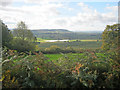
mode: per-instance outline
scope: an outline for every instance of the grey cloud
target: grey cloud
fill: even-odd
[[[19,12],[24,13],[28,13],[30,12],[18,9],[12,8],[0,7],[0,10],[12,12]]]
[[[2,7],[7,6],[12,3],[12,0],[0,0],[0,6],[4,6]]]

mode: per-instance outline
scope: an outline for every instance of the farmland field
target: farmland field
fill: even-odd
[[[98,48],[100,48],[102,44],[102,42],[100,41],[96,42],[98,41],[94,40],[95,41],[91,40],[87,41],[89,40],[84,40],[82,41],[74,41],[66,42],[68,41],[64,42],[43,42],[39,44],[39,47],[42,48],[47,48],[53,45],[57,45],[57,46],[62,48],[66,47],[79,48],[84,48],[86,49],[91,48],[95,48],[93,49]]]

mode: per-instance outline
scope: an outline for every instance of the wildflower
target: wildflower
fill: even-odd
[[[10,73],[10,70],[7,70],[7,73]]]
[[[83,65],[82,64],[78,64],[78,65],[75,69],[78,73],[79,75],[79,70]]]
[[[73,69],[72,74],[76,74],[76,71],[74,70]]]

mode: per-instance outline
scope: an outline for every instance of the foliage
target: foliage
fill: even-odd
[[[117,59],[118,55],[119,57],[120,52],[119,54],[120,47],[119,42],[120,44],[119,39],[119,24],[115,24],[113,25],[109,26],[111,25],[107,25],[105,30],[104,31],[102,35],[102,42],[103,40],[102,49],[103,49],[109,52],[114,52]],[[118,58],[118,59],[119,59],[120,58]],[[119,60],[118,61],[119,63]]]
[[[16,50],[20,52],[24,52],[35,51],[36,45],[35,47],[35,43],[30,42],[26,40],[23,40],[18,38],[14,38],[11,44],[11,49]]]
[[[35,49],[35,43],[34,43],[36,39],[31,31],[27,29],[27,27],[25,23],[21,21],[22,22],[18,23],[17,27],[14,31],[13,29],[14,40],[13,38],[11,49],[18,50],[19,52],[34,51]]]
[[[7,27],[7,25],[5,25],[2,21],[2,26],[0,26],[2,29],[2,46],[5,46],[10,47],[10,43],[12,39],[12,35],[10,31]],[[0,23],[0,25],[1,25],[1,24]]]
[[[117,48],[118,42],[117,43],[118,39],[118,24],[114,24],[114,25],[109,26],[111,25],[107,25],[107,26],[102,35],[103,44],[102,48],[106,50],[114,49]]]
[[[15,77],[11,77],[10,72],[8,69],[3,75],[2,73],[2,81],[3,87],[10,88],[18,88],[19,86],[18,82]]]
[[[74,52],[72,53],[76,52],[70,47],[65,48],[61,48],[56,45],[51,45],[53,46],[48,47],[50,48],[40,49],[42,53],[43,52],[45,54],[54,54],[63,53],[67,53]]]
[[[109,56],[109,53],[99,53],[103,51],[101,51],[98,53],[94,52],[96,51],[87,50],[82,53],[75,54],[77,53],[62,54],[60,58],[59,56],[59,59],[55,61],[51,59],[51,62],[47,57],[49,56],[45,56],[41,53],[35,53],[35,55],[31,55],[31,54],[28,55],[24,53],[18,53],[18,52],[14,50],[10,50],[6,48],[4,48],[3,53],[3,59],[2,63],[3,69],[3,78],[9,70],[10,79],[3,79],[3,86],[5,88],[7,88],[6,84],[10,83],[9,87],[13,87],[13,85],[18,88],[64,88],[68,88],[66,87],[73,88],[88,88],[86,87],[93,88],[112,88],[119,87],[120,79],[120,73],[119,64],[113,60],[114,59]],[[14,81],[14,83],[10,82],[13,81]],[[116,80],[117,78],[117,82]]]
[[[61,88],[68,87],[68,84],[65,82],[68,80],[64,81],[66,77],[67,74],[68,76],[68,73],[63,71],[51,61],[47,62],[44,62],[48,59],[44,57],[42,53],[38,54],[37,52],[36,55],[27,55],[24,53],[18,55],[18,53],[17,53],[13,50],[4,50],[3,54],[7,52],[7,56],[6,54],[3,58],[8,60],[3,60],[2,64],[3,68],[3,75],[5,75],[6,71],[10,70],[9,71],[10,76],[15,78],[17,80],[19,88],[46,88],[46,87],[50,88],[54,88],[54,87],[58,88],[63,87]],[[5,79],[2,81],[6,83],[3,83],[3,87],[5,88],[9,88],[5,85],[8,84],[5,82],[9,80],[7,79]],[[9,87],[13,87],[12,85],[16,83],[11,83]],[[11,78],[10,81],[12,80]],[[7,82],[10,83],[12,82]]]
[[[62,70],[71,71],[73,75],[71,75],[67,76],[75,79],[71,84],[73,87],[80,82],[79,84],[79,88],[82,84],[83,86],[81,87],[98,88],[112,88],[119,87],[118,85],[120,81],[119,77],[120,77],[119,75],[120,71],[119,71],[120,69],[118,69],[119,65],[118,63],[113,60],[115,59],[112,59],[109,55],[109,53],[101,54],[103,53],[95,53],[94,51],[86,50],[86,52],[84,52],[84,53],[80,55],[76,55],[75,57],[70,57],[73,56],[72,54],[66,55],[60,58],[57,63],[58,63],[57,65],[61,67]],[[114,67],[117,66],[117,70],[116,68],[114,72],[113,66]],[[115,81],[116,78],[119,81]]]
[[[82,66],[80,67],[75,67],[75,71],[77,68],[77,79],[78,77],[81,83],[83,83],[86,87],[90,87],[105,88],[115,88],[116,84],[117,86],[119,81],[119,77],[117,77],[118,81],[118,82],[113,81],[115,80],[109,82],[105,82],[109,77],[110,74],[114,72],[113,71],[112,68],[115,63],[114,62],[110,57],[103,57],[105,58],[97,56],[96,53],[90,52],[91,55],[89,56],[88,52],[87,55],[88,53],[88,59],[87,57],[84,61],[78,62],[83,64],[81,65],[82,64],[77,64]],[[106,73],[108,76],[103,75]],[[116,78],[116,75],[115,77],[113,76],[112,78]]]
[[[14,31],[13,29],[13,34],[14,36],[23,40],[30,40],[30,41],[35,39],[35,37],[34,37],[32,32],[29,30],[27,28],[26,24],[22,21],[20,22],[19,22],[16,29]]]

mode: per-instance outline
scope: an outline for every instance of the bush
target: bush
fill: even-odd
[[[66,72],[62,70],[51,61],[46,63],[47,57],[46,59],[42,53],[41,54],[31,55],[26,55],[24,52],[22,55],[18,55],[18,53],[10,52],[7,54],[14,54],[13,56],[9,55],[6,56],[10,58],[6,60],[3,60],[3,71],[2,71],[4,76],[3,77],[5,76],[7,71],[9,71],[9,76],[10,74],[11,79],[3,79],[3,88],[8,88],[8,86],[5,85],[8,84],[9,84],[9,87],[15,87],[20,88],[65,88],[69,86],[69,83],[65,83],[68,82],[72,79],[68,79],[67,81],[66,77],[69,73]],[[15,80],[13,80],[13,79],[14,76]],[[18,57],[13,57],[16,56]],[[15,82],[11,82],[13,81],[14,81]],[[14,51],[13,49],[12,51]]]
[[[16,51],[12,50],[6,49],[4,50],[3,51],[3,58],[4,56],[2,63],[3,83],[4,81],[3,86],[5,88],[9,87],[28,88],[74,88],[120,88],[119,84],[120,82],[120,64],[115,61],[114,60],[114,59],[109,56],[109,53],[95,53],[94,51],[88,50],[85,52],[81,54],[75,54],[71,53],[67,54],[63,54],[63,56],[53,63],[53,62],[48,60],[42,53],[35,53],[35,55],[28,55],[24,53],[23,52],[19,54]],[[5,75],[7,75],[11,78],[9,78]],[[8,78],[3,78],[6,76]]]
[[[106,57],[105,57],[97,56],[96,53],[89,51],[89,53],[87,52],[85,53],[87,57],[88,58],[81,59],[78,64],[74,67],[72,71],[73,73],[73,77],[77,79],[78,80],[79,78],[80,83],[82,83],[85,87],[89,87],[89,88],[93,87],[96,88],[94,87],[99,88],[112,88],[119,87],[118,84],[120,81],[119,77],[120,69],[116,69],[114,68],[113,70],[113,66],[117,64],[118,67],[120,65],[114,61],[114,60],[109,57],[107,57],[107,55],[108,56],[106,52],[106,56]],[[114,71],[114,69],[119,71],[118,72]],[[119,81],[115,81],[116,78]]]
[[[26,40],[18,39],[20,38],[16,38],[12,41],[12,45],[11,49],[16,50],[19,52],[33,51],[35,50],[35,44]]]
[[[53,45],[48,48],[42,49],[39,50],[43,53],[46,54],[53,54],[66,53],[75,53],[76,51],[72,49],[74,48],[69,47],[65,48],[61,48],[56,45]]]

